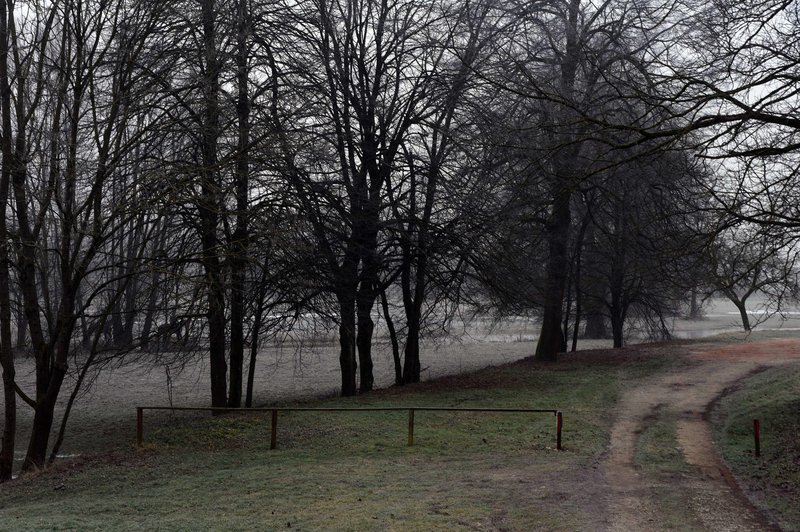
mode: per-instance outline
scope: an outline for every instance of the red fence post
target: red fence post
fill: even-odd
[[[143,407],[137,407],[137,447],[142,447],[143,443]]]
[[[276,449],[277,441],[277,416],[278,412],[276,408],[271,411],[271,432],[270,449],[272,450]]]
[[[754,429],[755,451],[755,456],[760,458],[760,423],[758,419],[753,420]]]
[[[407,446],[413,446],[414,440],[414,423],[415,413],[414,409],[409,409],[408,414],[408,441]]]
[[[556,413],[557,419],[557,450],[562,450],[562,431],[563,421],[562,414],[560,411]]]

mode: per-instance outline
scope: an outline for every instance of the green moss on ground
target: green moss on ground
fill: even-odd
[[[714,412],[713,418],[715,433],[722,455],[736,476],[741,480],[752,499],[776,519],[781,528],[800,531],[800,367],[780,367],[767,370],[748,379],[737,389],[720,400]],[[761,426],[761,457],[754,456],[754,419],[759,419]]]
[[[689,468],[678,445],[676,433],[677,428],[674,420],[664,419],[660,416],[660,412],[657,412],[657,419],[643,431],[637,443],[635,462],[639,465],[653,472],[672,474],[687,473]]]
[[[280,414],[277,450],[269,451],[270,415],[200,417],[195,415],[146,414],[146,447],[61,467],[14,483],[0,490],[0,530],[148,530],[251,529],[336,530],[585,529],[597,520],[597,508],[586,508],[581,490],[593,489],[585,477],[607,447],[614,405],[627,387],[677,361],[663,352],[651,357],[629,350],[614,357],[566,356],[556,365],[524,361],[472,374],[353,398],[315,401],[308,406],[447,406],[557,408],[564,412],[564,452],[554,451],[556,419],[552,414],[499,414],[416,412],[415,446],[407,447],[407,416],[405,412],[346,413],[296,412]]]

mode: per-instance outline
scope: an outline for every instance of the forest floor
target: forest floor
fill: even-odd
[[[133,403],[105,409],[107,414],[78,418],[72,427],[70,452],[81,456],[61,460],[52,469],[0,487],[0,530],[77,529],[184,529],[501,530],[762,530],[771,528],[800,529],[800,522],[786,522],[755,508],[750,500],[759,496],[747,479],[736,480],[719,456],[709,415],[715,402],[736,384],[770,368],[800,368],[800,340],[796,331],[763,333],[742,340],[736,335],[711,339],[634,346],[621,350],[590,350],[562,356],[558,364],[535,363],[529,359],[401,388],[390,388],[353,399],[314,400],[312,406],[464,406],[558,408],[565,413],[564,452],[555,451],[553,416],[418,413],[414,447],[405,446],[405,414],[381,413],[359,416],[307,413],[282,413],[277,451],[268,450],[269,422],[265,416],[224,416],[215,418],[147,413],[144,449],[134,449],[132,443]],[[800,487],[794,486],[783,496],[798,498]]]

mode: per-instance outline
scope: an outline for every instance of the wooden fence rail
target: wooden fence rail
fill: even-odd
[[[415,412],[420,411],[449,412],[522,413],[546,413],[555,415],[557,419],[556,426],[556,446],[557,450],[562,450],[562,437],[563,417],[561,411],[553,409],[497,408],[447,407],[419,406],[409,407],[275,407],[252,408],[204,407],[137,406],[137,446],[142,447],[144,436],[144,410],[231,412],[247,413],[254,412],[271,412],[271,428],[270,449],[277,449],[277,432],[278,412],[366,412],[389,411],[408,411],[408,446],[413,446],[414,440]]]

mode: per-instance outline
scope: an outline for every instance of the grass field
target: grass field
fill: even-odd
[[[399,389],[395,388],[353,399],[333,399],[309,403],[313,406],[450,406],[556,408],[564,412],[564,452],[555,451],[555,417],[545,414],[416,413],[415,446],[406,447],[407,415],[400,411],[365,414],[302,412],[281,414],[277,450],[269,451],[269,415],[200,417],[147,414],[145,446],[61,461],[53,470],[18,480],[0,491],[0,530],[217,529],[397,529],[410,530],[587,528],[601,517],[602,509],[585,505],[587,491],[592,489],[593,468],[606,448],[614,405],[621,392],[646,376],[681,361],[664,351],[630,350],[593,359],[592,351],[566,356],[556,365],[521,362]]]
[[[135,404],[123,401],[88,410],[71,425],[71,448],[78,456],[58,461],[54,467],[0,486],[0,530],[591,530],[619,524],[619,506],[613,503],[623,490],[609,491],[610,428],[630,413],[629,390],[654,389],[676,375],[689,375],[706,366],[687,354],[738,340],[730,336],[703,343],[679,342],[565,354],[556,365],[528,360],[348,399],[332,398],[299,403],[281,402],[281,406],[437,406],[559,409],[564,412],[564,452],[555,451],[556,420],[552,414],[529,414],[416,412],[415,446],[407,447],[407,412],[286,412],[279,415],[278,448],[270,451],[270,414],[224,415],[148,411],[145,418],[145,440],[143,448],[134,447]],[[724,456],[755,499],[788,530],[800,523],[798,427],[799,367],[763,370],[718,402],[713,417]],[[645,478],[643,498],[655,502],[656,515],[645,515],[664,529],[708,529],[702,504],[707,483],[692,484],[700,469],[686,462],[677,434],[680,411],[656,401],[636,431],[632,478]],[[763,429],[763,456],[755,461],[752,452],[752,417],[760,417]],[[796,337],[790,330],[769,337]]]
[[[741,481],[750,498],[777,518],[782,529],[797,530],[800,523],[800,368],[784,368],[778,367],[767,370],[749,379],[719,401],[713,416],[716,436],[721,453],[732,470]],[[753,419],[759,419],[761,426],[761,457],[754,456]]]

